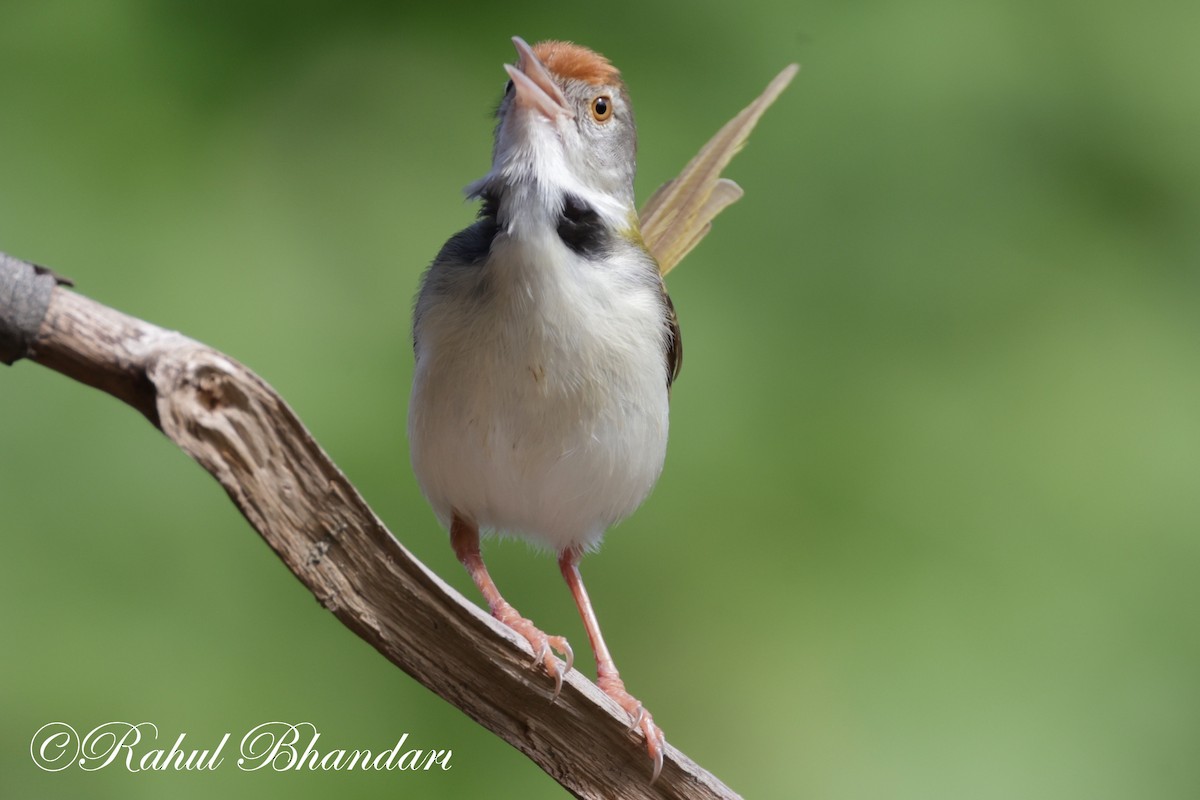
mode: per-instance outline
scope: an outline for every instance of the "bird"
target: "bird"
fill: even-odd
[[[649,711],[627,690],[605,641],[578,566],[583,555],[598,548],[607,530],[633,513],[650,494],[662,472],[667,448],[670,391],[683,363],[679,321],[655,260],[642,240],[634,197],[636,127],[628,91],[618,70],[602,54],[565,40],[529,43],[515,36],[516,63],[503,65],[509,78],[497,109],[490,171],[465,191],[481,203],[477,220],[445,243],[422,277],[413,313],[414,368],[408,422],[411,463],[420,488],[494,617],[523,637],[555,684],[555,699],[575,657],[566,638],[545,633],[503,598],[481,556],[480,535],[515,535],[554,552],[582,619],[596,661],[597,685],[631,716],[630,731],[641,730],[652,765],[652,784],[661,773],[666,740]]]

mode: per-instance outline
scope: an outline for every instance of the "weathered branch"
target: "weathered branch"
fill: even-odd
[[[53,273],[0,254],[0,359],[9,364],[23,356],[115,396],[138,410],[220,482],[239,509],[288,567],[339,620],[411,676],[525,754],[574,795],[585,798],[729,798],[738,797],[713,776],[668,744],[663,774],[653,786],[648,783],[650,767],[640,735],[629,733],[626,714],[576,670],[567,675],[559,699],[550,703],[554,682],[531,665],[531,652],[525,642],[437,577],[398,543],[279,396],[264,381],[236,361],[194,340],[124,314],[61,287]]]

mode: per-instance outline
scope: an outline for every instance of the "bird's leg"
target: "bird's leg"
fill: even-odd
[[[454,551],[483,595],[493,616],[525,638],[533,649],[535,662],[541,661],[550,675],[555,679],[554,699],[559,696],[564,675],[571,670],[573,663],[573,653],[565,638],[558,636],[548,636],[517,612],[515,608],[503,598],[491,577],[481,556],[478,527],[472,522],[468,522],[455,513],[452,519],[450,534]],[[564,655],[566,667],[553,655],[552,650]]]
[[[573,595],[588,634],[597,665],[597,685],[629,713],[633,721],[629,729],[640,728],[645,737],[649,754],[653,762],[652,783],[657,779],[662,769],[665,745],[664,735],[644,706],[627,691],[605,643],[593,608],[582,580],[578,565],[582,552],[571,547],[559,554],[559,567]]]

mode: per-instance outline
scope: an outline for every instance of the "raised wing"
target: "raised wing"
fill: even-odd
[[[641,235],[648,249],[658,262],[661,274],[666,275],[710,231],[712,220],[718,213],[743,195],[743,190],[731,180],[719,177],[733,157],[746,143],[751,132],[764,112],[787,86],[799,70],[799,65],[791,64],[775,77],[760,96],[723,127],[718,132],[683,169],[679,176],[658,188],[645,204],[640,213]]]

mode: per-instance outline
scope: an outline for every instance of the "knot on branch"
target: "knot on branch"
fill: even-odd
[[[264,407],[264,398],[254,391],[257,384],[256,377],[238,363],[204,346],[190,342],[171,350],[168,357],[155,357],[148,366],[148,375],[157,392],[157,411],[164,433],[180,442],[195,456],[203,454],[202,462],[229,488],[238,485],[239,480],[263,480],[264,472],[277,473],[293,465],[282,463],[278,428],[272,424],[272,408]]]

